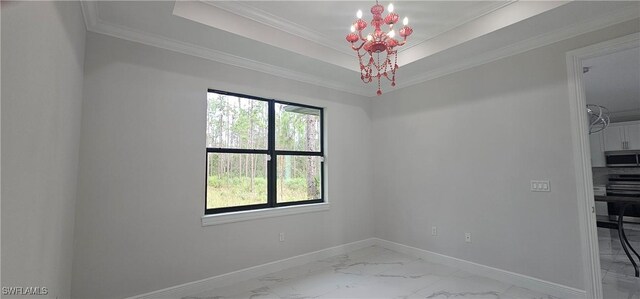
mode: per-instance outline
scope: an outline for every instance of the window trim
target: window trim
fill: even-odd
[[[283,216],[326,211],[330,209],[330,202],[321,202],[323,203],[307,204],[303,204],[270,208],[247,210],[232,212],[213,214],[206,214],[201,217],[201,223],[203,227],[228,223],[240,222],[245,221]]]
[[[218,220],[214,221],[210,220],[211,216],[228,215],[232,217],[249,212],[254,212],[263,211],[278,215],[285,213],[280,211],[284,208],[313,205],[323,207],[322,210],[328,209],[328,204],[326,201],[325,186],[324,123],[324,108],[315,106],[259,97],[238,93],[224,91],[213,89],[208,89],[207,93],[213,93],[267,102],[268,108],[268,128],[267,149],[210,148],[206,146],[205,155],[205,165],[208,163],[208,153],[215,153],[256,154],[264,154],[268,156],[267,167],[267,203],[250,205],[208,209],[207,206],[207,195],[208,173],[206,165],[205,168],[205,186],[203,226],[217,224]],[[320,148],[318,152],[304,151],[280,150],[276,150],[275,117],[275,104],[291,105],[294,106],[319,110],[320,124]],[[320,199],[315,199],[277,203],[277,156],[316,156],[321,158],[320,163]],[[302,209],[285,209],[285,211],[304,210]],[[270,216],[259,216],[254,218],[272,217]],[[208,223],[217,222],[212,224],[205,224],[205,217]],[[236,221],[222,221],[221,223],[232,222]],[[278,210],[278,212],[268,212]],[[285,214],[292,214],[288,212]]]

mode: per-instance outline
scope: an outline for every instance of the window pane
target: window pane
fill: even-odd
[[[207,209],[250,205],[267,203],[267,166],[266,155],[262,154],[242,154],[220,153],[207,153]]]
[[[320,152],[320,110],[311,108],[275,103],[275,118],[276,145],[275,146],[277,150],[307,151]]]
[[[277,157],[277,203],[287,202],[317,199],[321,199],[321,157],[317,156],[294,156],[282,155]]]
[[[253,149],[267,149],[268,127],[268,103],[265,101],[255,100],[209,92],[207,96],[207,117],[206,140],[207,147],[218,148]]]

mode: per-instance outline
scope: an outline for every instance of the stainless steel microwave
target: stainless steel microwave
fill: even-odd
[[[640,151],[614,151],[610,152],[605,152],[606,162],[606,167],[640,167]]]

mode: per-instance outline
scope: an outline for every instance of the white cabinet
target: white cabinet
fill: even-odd
[[[624,133],[624,126],[611,124],[604,131],[604,146],[606,151],[616,151],[624,149],[624,142],[625,138]]]
[[[636,150],[640,150],[640,123],[635,123],[637,124],[631,124],[627,126],[626,127],[626,136],[628,144],[629,149]]]
[[[604,151],[604,142],[603,131],[598,132],[589,135],[592,167],[606,167],[606,163]]]
[[[640,150],[640,121],[633,122],[615,123],[608,126],[604,131],[604,145],[605,151],[634,150]]]

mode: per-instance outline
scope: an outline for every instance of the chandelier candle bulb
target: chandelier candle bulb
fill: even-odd
[[[389,80],[392,86],[396,86],[396,70],[398,69],[397,58],[397,47],[404,46],[408,36],[412,35],[413,29],[408,24],[408,19],[406,16],[403,20],[404,27],[400,29],[398,33],[403,39],[399,40],[394,39],[396,35],[396,31],[392,28],[398,21],[400,17],[397,13],[393,13],[395,9],[393,4],[389,3],[387,7],[388,14],[383,17],[385,7],[380,5],[377,0],[370,10],[373,16],[369,22],[362,19],[362,10],[358,10],[356,14],[357,18],[350,28],[351,32],[346,36],[346,40],[351,43],[351,48],[356,51],[360,66],[361,80],[365,83],[372,83],[375,78],[378,88],[376,94],[381,95],[381,77]],[[373,28],[371,33],[363,32],[369,23]]]

